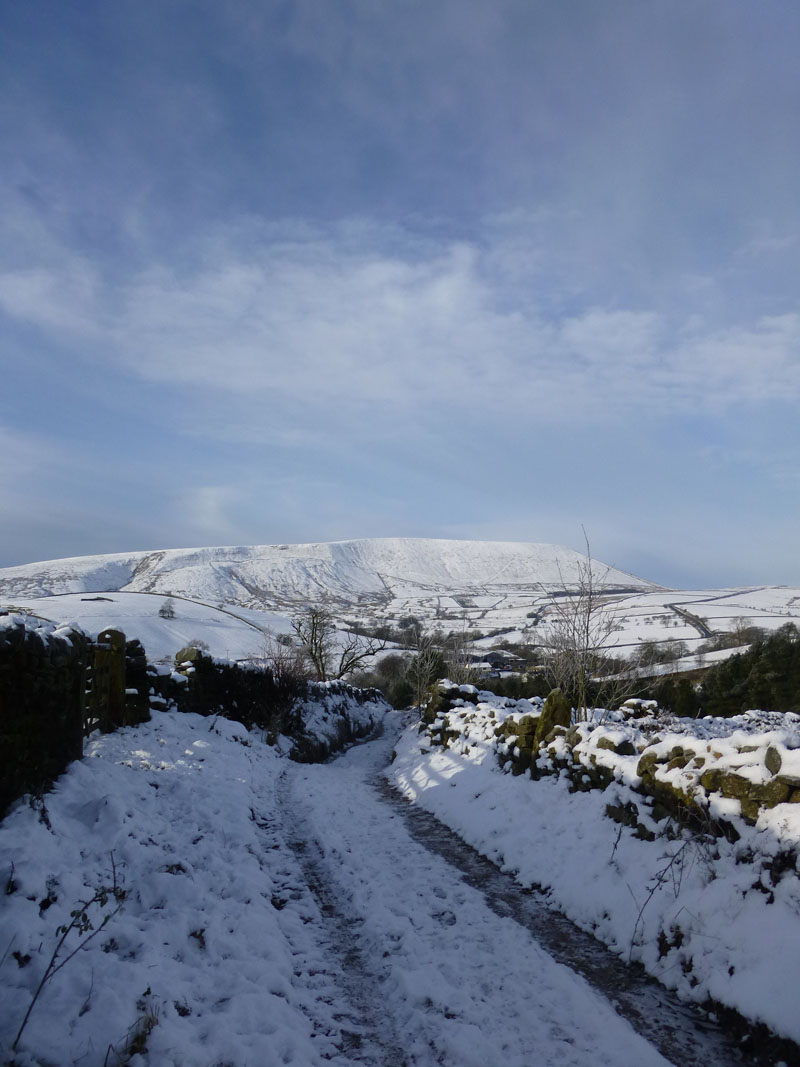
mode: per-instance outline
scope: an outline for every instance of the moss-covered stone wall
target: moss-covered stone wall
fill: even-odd
[[[432,745],[453,746],[469,740],[469,732],[489,728],[499,763],[507,773],[535,780],[554,775],[568,779],[572,791],[606,790],[613,782],[624,784],[633,795],[630,805],[609,804],[607,815],[642,836],[652,838],[664,824],[697,828],[720,837],[736,836],[732,815],[753,826],[762,811],[783,803],[800,804],[800,762],[775,732],[751,735],[743,731],[726,739],[673,733],[653,701],[634,701],[616,713],[617,721],[569,724],[569,708],[558,691],[553,691],[542,708],[527,714],[505,709],[497,716],[486,694],[477,696],[466,687],[438,686],[420,725]],[[649,817],[638,819],[638,808]]]

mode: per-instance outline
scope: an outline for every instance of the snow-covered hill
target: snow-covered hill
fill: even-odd
[[[431,627],[460,631],[465,628],[485,634],[478,647],[519,642],[543,644],[554,612],[553,594],[575,585],[589,561],[569,548],[550,544],[402,538],[382,538],[311,544],[204,548],[79,557],[0,569],[0,610],[19,607],[59,623],[76,622],[91,630],[114,625],[139,638],[159,657],[175,653],[188,637],[205,641],[216,655],[242,658],[263,643],[263,631],[290,632],[292,618],[312,604],[325,603],[341,623],[395,624],[412,615]],[[604,606],[613,616],[614,642],[622,655],[629,655],[641,641],[681,640],[692,654],[712,633],[730,631],[743,623],[769,629],[800,618],[800,590],[783,587],[683,591],[670,590],[593,560],[593,580],[604,592]],[[169,594],[179,599],[179,619],[167,627],[157,617],[162,597]],[[93,604],[86,598],[101,594],[114,600]]]
[[[175,594],[206,602],[278,609],[324,599],[346,608],[368,603],[387,605],[394,599],[426,596],[493,595],[575,584],[585,557],[569,548],[550,544],[402,538],[383,538],[309,544],[187,549],[79,557],[0,569],[0,596],[41,596],[80,592],[126,591]],[[659,587],[614,568],[598,565],[607,588],[648,591]]]

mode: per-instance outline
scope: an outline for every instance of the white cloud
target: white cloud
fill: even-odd
[[[751,326],[737,327],[694,336],[670,354],[668,371],[687,403],[693,403],[696,408],[714,410],[734,404],[758,404],[775,400],[792,401],[800,398],[800,314],[790,313],[779,316],[765,317]]]
[[[10,317],[32,322],[50,331],[63,332],[101,340],[101,323],[97,321],[99,295],[94,294],[98,279],[87,264],[73,260],[63,272],[40,267],[0,273],[0,308]]]
[[[723,410],[733,405],[800,399],[800,316],[792,312],[726,328],[704,328],[696,316],[686,323],[653,310],[579,306],[557,317],[537,304],[538,257],[527,284],[519,277],[512,299],[504,286],[504,239],[495,226],[489,245],[454,242],[437,246],[367,223],[314,232],[309,227],[220,231],[190,251],[112,284],[80,258],[55,272],[44,267],[0,274],[0,304],[6,313],[71,342],[77,357],[117,363],[142,379],[194,392],[202,387],[246,404],[258,395],[268,400],[274,437],[290,441],[299,419],[313,412],[338,412],[344,419],[401,416],[417,421],[420,412],[445,405],[453,415],[477,410],[555,421],[654,407],[662,414]],[[508,263],[521,266],[519,237],[508,239]]]

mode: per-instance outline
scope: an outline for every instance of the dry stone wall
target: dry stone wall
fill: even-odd
[[[144,650],[138,641],[126,642],[124,633],[106,629],[94,643],[78,628],[62,627],[31,617],[18,615],[0,617],[0,818],[13,801],[24,794],[41,794],[73,759],[82,757],[84,736],[97,728],[106,732],[149,719],[150,677]]]
[[[267,667],[253,668],[215,660],[194,648],[180,650],[175,671],[160,672],[149,664],[140,641],[128,641],[120,630],[106,629],[93,642],[78,628],[61,628],[35,617],[16,615],[0,617],[0,817],[23,794],[41,795],[74,759],[82,758],[84,736],[95,730],[107,732],[149,720],[151,707],[227,717],[264,732],[265,741],[284,744],[293,758],[306,761],[319,760],[370,732],[388,707],[380,691],[356,688],[342,682],[313,683],[301,678],[278,678]]]
[[[720,836],[734,836],[736,818],[754,826],[760,813],[783,803],[800,804],[800,716],[790,714],[751,713],[732,720],[680,720],[661,714],[653,701],[632,701],[617,713],[607,713],[607,721],[570,724],[557,690],[545,701],[505,702],[509,706],[500,711],[501,700],[470,687],[438,686],[423,717],[423,726],[432,744],[446,746],[465,741],[476,724],[491,721],[498,761],[507,773],[529,776],[533,781],[553,774],[568,778],[572,791],[606,790],[615,781],[628,786],[634,797],[628,805],[608,805],[607,815],[650,840],[668,826],[693,826]]]
[[[62,772],[70,762],[82,755],[84,678],[88,641],[80,631],[71,629],[39,628],[21,618],[0,626],[0,816],[4,813],[11,802],[24,793],[37,793]]]
[[[319,761],[370,732],[387,707],[383,694],[373,688],[356,688],[342,681],[318,683],[299,677],[278,677],[267,666],[240,664],[215,659],[193,646],[179,651],[175,658],[176,674],[160,680],[164,695],[172,699],[179,710],[206,715],[214,714],[239,721],[249,729],[261,729],[269,743],[277,743],[281,736],[289,743],[291,758],[305,762]]]

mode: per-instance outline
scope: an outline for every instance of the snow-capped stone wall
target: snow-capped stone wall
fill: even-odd
[[[161,677],[160,683],[163,694],[173,700],[178,710],[206,715],[218,715],[241,723],[249,729],[263,730],[266,739],[300,761],[311,762],[320,760],[370,732],[390,707],[379,690],[355,688],[342,681],[314,682],[298,677],[278,677],[268,667],[235,663],[210,657],[196,648],[185,648],[176,655],[176,666],[179,676]]]
[[[540,701],[511,701],[486,692],[448,693],[428,722],[406,732],[388,776],[411,799],[425,807],[526,886],[538,886],[558,908],[626,958],[638,960],[667,986],[704,1005],[723,1004],[793,1040],[800,1041],[796,993],[800,972],[800,715],[754,711],[729,719],[676,719],[646,701],[615,712],[596,710],[591,721],[551,728],[540,748],[533,747],[542,707]]]
[[[82,632],[18,615],[0,616],[0,785],[0,817],[14,799],[25,792],[39,792],[65,769],[70,761],[81,756],[83,736],[83,687],[87,642]]]

